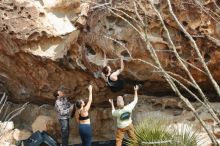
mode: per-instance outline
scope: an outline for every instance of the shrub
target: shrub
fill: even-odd
[[[193,130],[194,129],[186,124],[171,124],[171,119],[163,116],[160,114],[149,114],[145,120],[141,122],[136,126],[135,125],[135,130],[136,140],[134,140],[128,139],[128,143],[126,143],[130,146],[197,146],[198,141],[197,136],[197,132]]]

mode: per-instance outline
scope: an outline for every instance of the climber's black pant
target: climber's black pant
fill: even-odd
[[[112,92],[117,92],[121,91],[124,87],[124,81],[123,80],[119,80],[119,78],[116,82],[115,80],[113,85],[108,84],[108,85],[110,88]]]

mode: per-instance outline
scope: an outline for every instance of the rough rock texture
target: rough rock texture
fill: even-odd
[[[126,50],[116,42],[102,36],[107,36],[113,38],[123,45],[128,48],[134,58],[140,58],[149,62],[153,62],[146,48],[146,44],[141,39],[137,32],[129,26],[129,24],[123,20],[105,10],[101,10],[90,13],[92,15],[89,17],[87,31],[81,34],[80,37],[88,53],[87,58],[88,58],[87,63],[93,62],[93,66],[98,63],[104,51],[111,58],[117,58],[121,55],[128,57],[129,55]],[[198,7],[179,1],[173,1],[173,7],[179,20],[194,37],[207,64],[216,79],[219,80],[219,69],[218,65],[219,55],[219,47],[216,42],[219,38],[219,25],[212,19],[208,16],[200,12]],[[170,46],[165,32],[159,21],[156,18],[155,12],[149,7],[146,11],[149,17],[148,24],[149,39],[157,51],[159,58],[166,70],[172,71],[181,75],[185,76],[185,75],[173,53],[169,52],[168,49]],[[169,13],[166,2],[162,2],[156,7],[161,11],[172,38],[181,56],[187,61],[200,68],[202,68],[200,64],[193,48],[186,36],[182,33]],[[126,61],[126,71],[124,74],[127,78],[145,81],[144,87],[151,90],[151,92],[161,92],[169,90],[162,82],[164,81],[159,75],[158,73],[154,72],[155,69],[151,67],[135,61]],[[206,76],[197,70],[191,68],[193,76],[202,86],[204,83],[208,84]],[[131,3],[127,1],[126,5],[131,7],[125,7],[118,1],[116,2],[116,7],[121,8],[121,10],[125,10],[130,16],[134,16],[133,13],[135,13]],[[214,5],[210,1],[208,8],[218,11]],[[209,38],[215,38],[215,41],[214,41]],[[114,60],[112,63],[115,64]]]
[[[15,144],[16,141],[13,137],[14,129],[13,131],[14,127],[14,123],[12,121],[8,122],[1,122],[0,120],[0,146],[11,146],[11,144]]]
[[[0,146],[14,146],[16,145],[16,141],[24,140],[29,138],[31,136],[31,132],[26,130],[22,130],[16,129],[14,127],[14,123],[12,121],[8,122],[1,122],[0,120]]]
[[[1,91],[10,93],[10,98],[16,101],[31,101],[36,103],[47,102],[53,102],[52,92],[62,84],[70,89],[71,98],[74,99],[85,95],[85,88],[91,82],[94,86],[98,104],[104,101],[103,97],[115,96],[116,95],[106,93],[109,92],[100,76],[100,71],[103,60],[103,52],[107,53],[107,57],[113,59],[109,61],[113,68],[119,67],[119,61],[117,60],[122,54],[125,58],[125,70],[122,75],[128,81],[132,82],[135,80],[142,81],[143,85],[143,93],[163,94],[170,93],[170,89],[161,76],[151,67],[139,62],[129,60],[129,55],[127,51],[116,42],[106,38],[105,36],[113,38],[128,48],[134,58],[139,58],[147,61],[152,62],[144,43],[139,36],[126,22],[110,13],[106,9],[102,9],[91,7],[91,11],[87,14],[88,10],[88,6],[83,9],[83,4],[76,0],[70,2],[61,0],[50,2],[45,0],[33,1],[24,0],[22,1],[6,1],[4,0],[0,2],[0,28],[1,32],[0,41],[0,71],[1,75],[0,86]],[[194,37],[208,65],[216,80],[219,81],[219,52],[218,48],[219,30],[219,26],[217,22],[207,15],[199,12],[200,8],[187,3],[183,3],[176,0],[173,4],[174,9],[181,22]],[[148,6],[146,10],[149,16],[148,29],[150,40],[156,49],[162,63],[166,70],[169,70],[184,76],[185,75],[172,53],[167,51],[170,46],[164,31],[160,23],[156,18],[155,12]],[[156,7],[162,12],[168,28],[181,56],[187,61],[201,68],[201,67],[189,41],[180,30],[169,14],[166,2],[163,1]],[[208,91],[212,89],[205,75],[197,70],[191,69],[192,73],[200,84]],[[114,1],[113,5],[122,10],[126,10],[129,15],[134,16],[133,4],[128,1]],[[80,13],[87,18],[87,23],[81,31],[76,28],[71,21],[77,19]],[[210,0],[205,6],[212,9],[217,13],[220,12]],[[129,84],[125,92],[132,92]]]
[[[82,3],[78,0],[37,0],[33,1],[27,0],[0,0],[0,94],[7,92],[10,101],[17,102],[28,102],[39,104],[28,108],[33,112],[23,112],[21,119],[17,118],[18,123],[24,122],[23,128],[27,124],[30,131],[32,130],[31,126],[35,121],[38,125],[38,120],[43,118],[45,123],[49,127],[43,127],[59,138],[59,130],[56,115],[51,106],[48,106],[42,114],[38,106],[45,104],[53,105],[55,99],[52,95],[53,91],[62,85],[69,88],[68,93],[71,100],[73,101],[78,98],[87,98],[88,95],[87,86],[92,83],[94,87],[94,95],[92,115],[94,118],[92,122],[101,122],[94,125],[94,132],[97,137],[104,135],[100,139],[113,138],[113,127],[109,127],[107,135],[100,125],[107,127],[114,121],[110,118],[109,105],[106,99],[115,98],[117,94],[133,93],[132,85],[137,81],[144,83],[139,93],[158,95],[171,94],[171,90],[159,73],[153,68],[145,64],[130,59],[126,47],[134,58],[142,59],[153,63],[145,44],[138,34],[126,22],[112,14],[104,8],[91,5],[88,13],[88,3]],[[187,2],[179,0],[173,0],[172,3],[175,13],[181,22],[196,41],[207,64],[215,79],[220,83],[220,69],[219,65],[220,55],[219,48],[220,30],[219,19],[218,15],[220,14],[219,3],[212,3],[215,1],[203,1],[202,5],[195,4],[194,1]],[[169,50],[170,46],[165,32],[150,5],[146,2],[144,11],[139,11],[142,17],[147,11],[148,25],[147,31],[150,41],[156,49],[161,62],[165,69],[186,77],[177,60]],[[160,1],[155,0],[156,7],[161,12],[173,40],[182,58],[196,66],[202,68],[201,63],[199,62],[192,45],[174,21],[170,14],[165,0]],[[110,92],[100,77],[104,51],[106,54],[110,64],[114,70],[119,67],[119,57],[124,55],[125,71],[121,74],[127,83],[124,91],[116,94]],[[188,66],[197,81],[209,95],[213,94],[215,100],[219,100],[215,95],[208,79],[204,74]],[[167,102],[167,98],[149,99],[150,103],[154,105],[154,110],[163,105],[163,109],[167,106],[173,108],[183,108],[184,106],[181,102],[172,99]],[[112,6],[124,11],[132,17],[135,13],[132,1],[126,0],[113,0]],[[144,110],[140,110],[135,118],[141,119]],[[144,107],[145,102],[140,102],[139,105]],[[100,0],[94,0],[93,2],[104,2]],[[25,117],[29,117],[29,121],[25,121]],[[204,6],[209,13],[204,12]],[[181,114],[178,111],[171,114]],[[76,129],[71,135],[76,134]],[[107,38],[113,38],[115,41]]]

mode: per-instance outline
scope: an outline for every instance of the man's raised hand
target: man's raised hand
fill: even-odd
[[[113,104],[113,99],[109,99],[110,104]]]

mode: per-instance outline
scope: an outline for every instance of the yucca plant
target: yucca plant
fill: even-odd
[[[135,131],[136,139],[134,140],[128,139],[127,145],[130,146],[197,146],[198,140],[196,131],[192,130],[192,128],[185,124],[181,125],[182,126],[171,125],[171,121],[170,118],[165,117],[160,114],[149,114],[145,120],[141,122],[135,127]]]
[[[162,117],[161,114],[149,113],[146,117],[144,121],[140,122],[135,128],[135,130],[136,140],[133,140],[129,139],[127,144],[130,146],[150,145],[148,144],[154,142],[156,142],[155,143],[163,141],[168,141],[172,140],[172,136],[167,130],[167,126],[165,125],[169,125],[169,118]],[[170,146],[170,145],[169,141],[168,143],[158,144],[152,144],[149,146]]]
[[[172,135],[173,133],[173,146],[198,146],[199,138],[198,132],[194,130],[193,126],[189,126],[188,124],[174,124],[176,125],[169,126],[168,132],[169,131]]]

